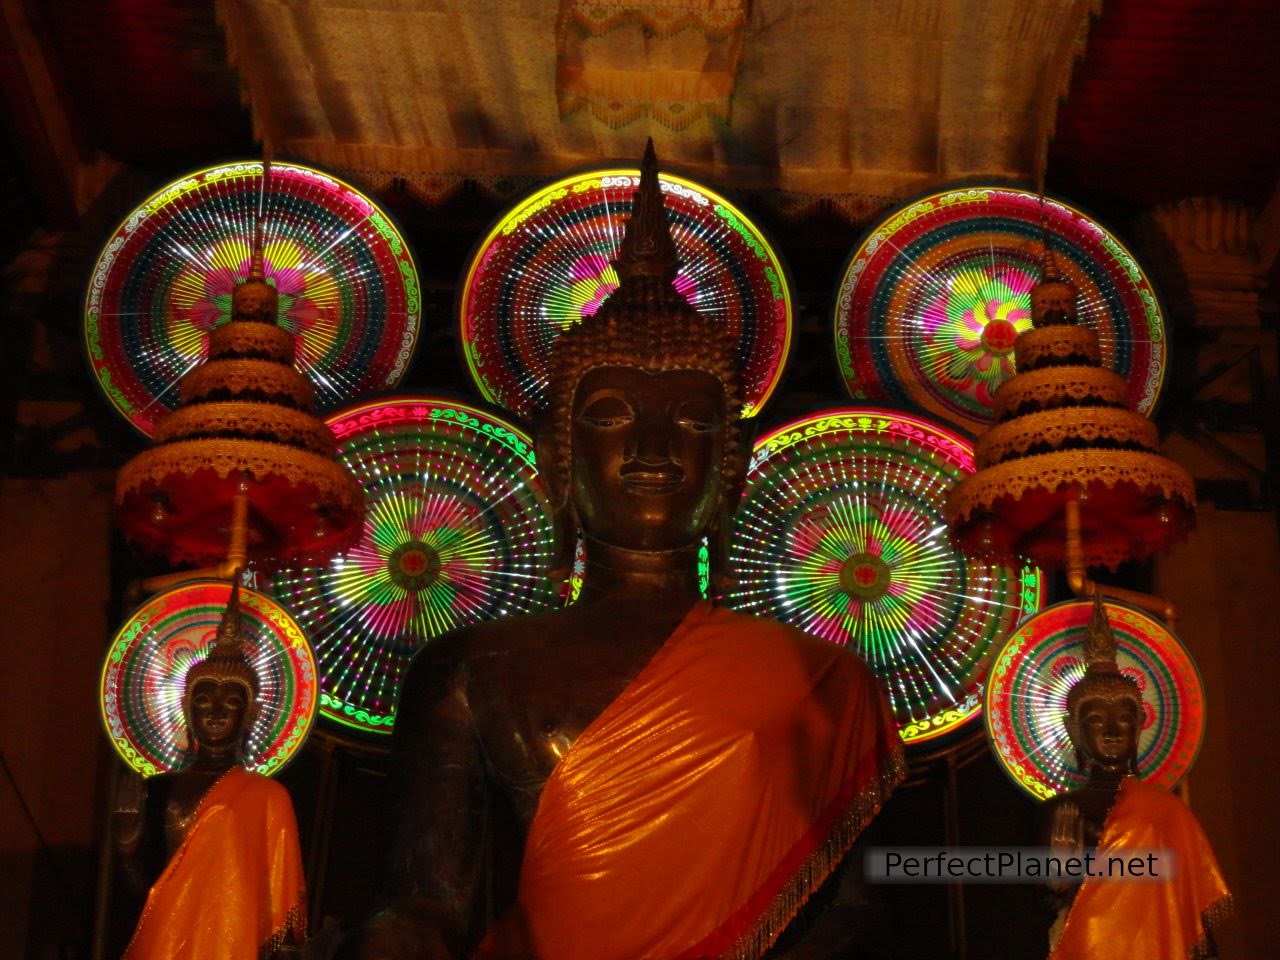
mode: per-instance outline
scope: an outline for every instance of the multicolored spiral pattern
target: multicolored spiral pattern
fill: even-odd
[[[775,430],[755,444],[741,505],[736,515],[729,564],[737,583],[726,598],[735,609],[777,618],[857,651],[882,681],[904,742],[930,741],[957,729],[980,713],[982,683],[998,645],[1019,620],[1042,606],[1042,579],[1036,568],[1015,569],[967,560],[949,541],[942,510],[949,487],[973,469],[972,444],[961,436],[925,419],[879,408],[846,408],[803,417]]]
[[[110,645],[100,678],[100,709],[107,733],[119,756],[144,778],[183,767],[190,754],[182,700],[187,669],[210,650],[232,589],[228,581],[191,581],[151,598],[125,622]],[[239,600],[247,655],[259,678],[258,713],[246,741],[245,766],[256,772],[274,776],[303,747],[315,717],[319,692],[313,653],[298,623],[276,602],[258,592],[242,589]]]
[[[1031,327],[1029,290],[1039,279],[1043,232],[1047,230],[1059,267],[1080,291],[1079,316],[1099,334],[1105,365],[1129,379],[1131,407],[1150,415],[1161,393],[1167,363],[1164,319],[1152,286],[1135,259],[1114,236],[1079,211],[1061,202],[1021,190],[992,186],[943,191],[905,205],[887,216],[851,255],[837,291],[835,330],[837,356],[846,385],[855,400],[885,400],[913,406],[974,433],[990,424],[993,392],[1014,372],[1013,347],[1017,334]]]
[[[458,304],[461,340],[472,377],[485,399],[529,419],[546,387],[548,354],[559,333],[594,312],[619,281],[610,263],[618,250],[640,176],[637,169],[610,169],[579,173],[552,183],[519,202],[487,235],[472,259]],[[752,416],[764,406],[778,383],[790,349],[792,308],[785,270],[764,236],[742,211],[704,186],[673,174],[660,174],[668,220],[682,266],[674,285],[697,310],[727,322],[739,338],[745,397],[744,416]]]
[[[344,555],[322,566],[288,569],[258,576],[257,585],[292,610],[312,639],[320,669],[322,717],[365,733],[390,734],[399,688],[413,654],[431,638],[461,626],[559,605],[565,588],[547,576],[554,559],[554,512],[537,468],[530,438],[493,414],[446,399],[409,396],[369,402],[332,414],[327,421],[339,443],[339,459],[353,472],[365,490],[367,510],[361,541]]]
[[[996,655],[987,682],[985,697],[987,731],[992,748],[1002,767],[1019,786],[1041,801],[1085,784],[1064,724],[1068,691],[1085,674],[1081,648],[1092,613],[1092,600],[1072,600],[1046,608],[1020,625]],[[1137,681],[1142,695],[1145,715],[1138,742],[1137,771],[1142,778],[1171,790],[1193,765],[1204,734],[1205,711],[1203,686],[1197,667],[1185,647],[1168,628],[1144,612],[1111,600],[1103,604],[1117,643],[1117,661],[1122,671]]]
[[[318,408],[330,410],[367,392],[394,388],[404,376],[417,340],[421,309],[417,271],[406,243],[384,213],[357,189],[329,175],[299,165],[275,164],[265,185],[262,162],[243,162],[199,170],[162,188],[131,213],[108,240],[96,264],[86,299],[84,323],[85,345],[96,380],[117,410],[149,437],[157,420],[178,404],[177,381],[207,355],[209,332],[229,319],[234,285],[247,275],[256,218],[261,215],[264,233],[264,272],[279,294],[279,323],[297,335],[297,365],[315,384]]]

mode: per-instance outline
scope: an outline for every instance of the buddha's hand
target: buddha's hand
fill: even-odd
[[[1084,819],[1079,807],[1075,801],[1068,799],[1059,803],[1054,810],[1050,833],[1050,845],[1051,853],[1062,861],[1074,857],[1082,857],[1084,853]],[[1047,885],[1056,892],[1066,891],[1076,885],[1080,881],[1069,878],[1048,880]]]
[[[146,791],[142,777],[131,770],[121,776],[117,782],[110,820],[110,827],[112,840],[116,847],[122,850],[133,850],[140,840],[144,824],[144,812]]]

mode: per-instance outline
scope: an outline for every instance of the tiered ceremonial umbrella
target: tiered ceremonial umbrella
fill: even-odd
[[[1142,559],[1179,541],[1195,521],[1194,483],[1184,468],[1158,453],[1158,433],[1148,417],[1128,407],[1125,379],[1102,366],[1097,333],[1077,321],[1075,286],[1058,272],[1051,255],[1046,252],[1042,280],[1031,290],[1032,328],[1019,334],[1015,346],[1018,373],[1001,385],[994,397],[995,424],[983,433],[975,445],[975,473],[961,480],[947,497],[946,516],[955,542],[969,555],[1007,563],[1022,559],[1048,569],[1065,568],[1074,593],[1094,593],[1085,569]],[[1171,607],[1159,598],[1107,586],[1102,592],[1131,601],[1166,617]]]
[[[230,578],[251,559],[262,563],[327,558],[350,544],[358,535],[363,514],[363,494],[353,475],[335,459],[335,442],[327,426],[313,415],[314,388],[294,366],[295,335],[278,325],[278,292],[263,274],[262,231],[258,226],[248,277],[234,288],[231,320],[210,333],[209,358],[179,380],[180,406],[156,425],[154,446],[130,460],[120,471],[116,491],[117,520],[126,537],[142,550],[177,564],[217,565],[202,572]]]

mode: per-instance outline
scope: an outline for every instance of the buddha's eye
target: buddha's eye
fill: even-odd
[[[688,401],[680,404],[674,410],[674,420],[680,426],[694,432],[708,432],[714,430],[719,424],[718,411],[713,404],[694,401]]]
[[[579,421],[593,427],[605,429],[627,425],[633,422],[635,415],[632,406],[622,397],[615,395],[608,395],[595,398],[588,402],[578,416]]]

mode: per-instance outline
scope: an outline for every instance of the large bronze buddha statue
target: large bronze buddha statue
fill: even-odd
[[[1151,869],[1166,871],[1161,882],[1118,882],[1089,877],[1082,882],[1063,880],[1050,883],[1051,904],[1059,912],[1050,934],[1051,960],[1118,960],[1136,957],[1186,958],[1190,960],[1211,960],[1215,955],[1211,928],[1227,914],[1231,900],[1210,846],[1193,815],[1178,797],[1138,778],[1137,761],[1144,711],[1140,687],[1118,667],[1116,641],[1099,594],[1095,593],[1093,613],[1083,644],[1085,675],[1069,689],[1064,723],[1087,782],[1081,787],[1047,801],[1044,819],[1048,847],[1063,860],[1093,852],[1100,865],[1113,857],[1127,862],[1129,855],[1174,854]]]
[[[386,910],[367,925],[352,952],[365,960],[484,957],[649,958],[762,955],[836,866],[903,774],[899,741],[874,678],[854,655],[775,622],[743,616],[701,599],[697,557],[705,537],[711,544],[714,583],[729,517],[743,481],[745,458],[736,344],[725,327],[698,314],[671,285],[679,263],[667,226],[651,143],[625,237],[615,262],[621,285],[594,314],[563,334],[553,350],[549,391],[538,423],[538,456],[559,511],[565,565],[579,534],[586,539],[586,568],[579,600],[569,608],[471,626],[434,640],[416,657],[402,688],[392,749],[393,830]]]
[[[269,778],[243,769],[243,751],[256,714],[260,680],[244,654],[238,584],[234,585],[210,654],[191,665],[184,679],[183,708],[193,758],[178,771],[149,778],[138,798],[113,814],[112,835],[129,880],[150,892],[125,957],[129,960],[235,960],[250,956],[281,958],[297,956],[306,932],[305,891],[294,814],[287,790]]]

